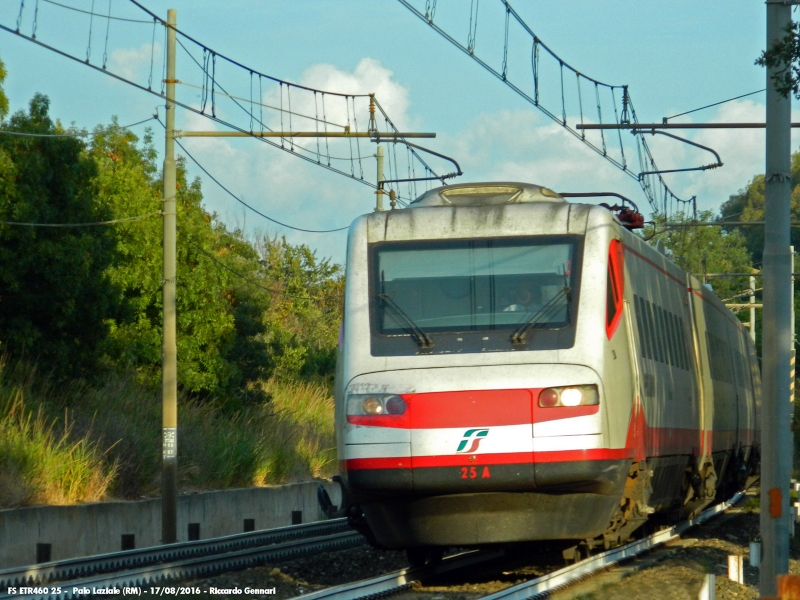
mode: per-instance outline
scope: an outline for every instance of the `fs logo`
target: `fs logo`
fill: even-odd
[[[472,429],[465,431],[463,438],[460,442],[456,452],[459,453],[472,453],[478,449],[481,439],[486,437],[489,433],[489,429]],[[472,443],[468,449],[467,446],[471,440]]]

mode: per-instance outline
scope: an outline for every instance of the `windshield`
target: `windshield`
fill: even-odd
[[[569,324],[569,294],[563,290],[573,287],[573,258],[575,254],[576,238],[564,236],[538,236],[529,238],[398,242],[376,244],[373,256],[373,290],[376,309],[377,327],[380,333],[389,335],[408,333],[409,323],[395,311],[386,309],[386,297],[402,310],[415,326],[426,332],[493,330],[515,330],[524,324],[534,322],[536,328],[559,328]]]

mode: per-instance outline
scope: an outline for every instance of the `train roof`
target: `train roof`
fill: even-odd
[[[450,185],[435,188],[426,192],[410,203],[409,208],[436,206],[484,206],[539,202],[568,202],[562,196],[548,188],[535,184],[516,182],[477,182],[454,185]]]

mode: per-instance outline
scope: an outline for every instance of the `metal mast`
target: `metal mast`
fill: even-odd
[[[162,450],[163,454],[162,473],[162,544],[177,542],[177,363],[176,330],[176,167],[174,150],[176,61],[176,10],[170,8],[168,12],[167,44],[166,111],[165,156],[163,167],[163,328],[162,365],[162,401],[163,405],[162,422]]]
[[[761,442],[762,446],[760,520],[763,551],[760,572],[760,596],[777,597],[777,575],[788,573],[790,517],[789,489],[791,444],[790,425],[790,406],[791,280],[790,228],[791,158],[791,98],[777,93],[773,79],[778,68],[771,68],[767,70],[766,133],[765,244],[763,258],[763,324],[762,331],[763,369]],[[766,47],[770,48],[784,36],[791,21],[791,4],[782,0],[766,0],[767,24]]]

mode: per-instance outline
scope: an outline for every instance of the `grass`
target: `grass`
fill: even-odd
[[[65,504],[114,498],[133,499],[159,494],[161,459],[161,405],[159,395],[138,383],[134,374],[110,374],[93,387],[81,381],[57,387],[50,378],[25,363],[10,364],[0,358],[0,508],[38,504]],[[267,485],[333,475],[336,471],[333,402],[327,382],[289,382],[269,381],[262,384],[270,400],[231,414],[212,401],[202,402],[180,397],[178,438],[180,490],[193,491]]]
[[[116,473],[116,464],[102,453],[89,434],[79,437],[72,435],[72,423],[66,410],[61,419],[49,417],[43,405],[33,408],[30,404],[36,404],[32,393],[33,369],[15,386],[3,376],[0,388],[0,507],[36,504],[52,504],[59,505],[98,500],[104,497]]]

